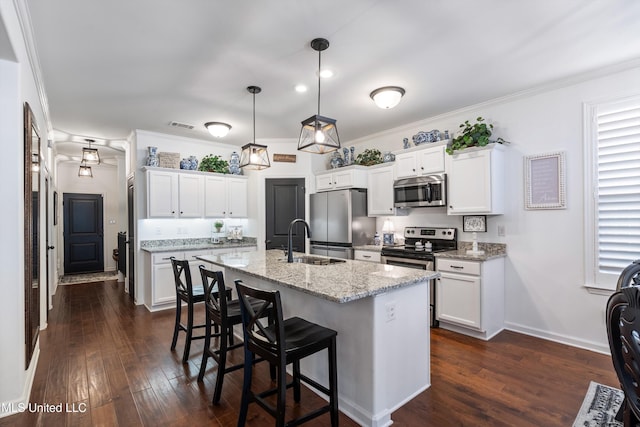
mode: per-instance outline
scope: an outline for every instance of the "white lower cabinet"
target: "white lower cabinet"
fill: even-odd
[[[221,267],[215,266],[197,259],[198,256],[215,254],[218,253],[256,251],[256,246],[249,247],[210,249],[154,253],[149,258],[149,263],[148,268],[150,271],[151,282],[150,291],[150,301],[146,304],[151,311],[174,307],[176,299],[175,283],[171,261],[171,257],[178,259],[188,259],[191,277],[193,286],[202,286],[202,280],[198,266],[203,265],[207,268],[211,268],[224,271]]]
[[[359,260],[364,261],[375,262],[380,263],[381,259],[381,254],[382,253],[378,252],[363,250],[356,250],[358,249],[354,250],[354,260]]]
[[[504,258],[497,258],[485,261],[472,261],[447,258],[436,258],[436,270],[442,274],[436,284],[436,315],[441,327],[483,339],[488,340],[504,328]]]

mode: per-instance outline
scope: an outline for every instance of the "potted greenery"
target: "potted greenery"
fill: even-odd
[[[228,161],[224,160],[217,155],[210,154],[204,157],[201,161],[198,168],[199,171],[211,172],[222,173],[229,173],[229,165]]]
[[[218,233],[222,231],[221,230],[224,224],[223,221],[219,220],[216,220],[214,223],[214,228],[215,226],[216,230]]]
[[[494,142],[501,144],[505,142],[502,138],[498,138],[495,140],[490,140],[489,138],[492,134],[493,125],[484,123],[484,119],[481,117],[477,117],[476,123],[472,125],[467,119],[459,128],[463,128],[460,134],[453,139],[450,145],[446,148],[446,152],[451,155],[456,151],[471,147],[477,146],[482,147]]]
[[[377,149],[366,149],[356,157],[355,162],[356,164],[366,166],[370,166],[382,163],[383,161],[382,153]]]

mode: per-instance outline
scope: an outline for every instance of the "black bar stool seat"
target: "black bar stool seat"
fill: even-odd
[[[338,403],[336,345],[337,332],[333,330],[298,317],[294,317],[284,320],[279,291],[268,291],[252,288],[245,285],[239,280],[235,280],[236,286],[241,306],[245,351],[244,378],[238,427],[244,427],[246,420],[249,404],[255,402],[275,418],[277,427],[298,425],[329,412],[332,427],[338,427]],[[308,384],[330,397],[328,404],[285,423],[286,388],[293,387],[294,401],[300,402],[300,385],[302,381]],[[257,393],[251,390],[252,374],[252,360],[256,354],[276,366],[277,376],[277,384],[275,388]],[[300,373],[300,360],[325,349],[328,354],[329,387],[325,386]],[[264,324],[263,313],[268,309],[272,310],[273,324]],[[293,364],[293,379],[291,383],[286,382],[286,368],[287,364]],[[277,394],[277,402],[275,407],[264,398]]]

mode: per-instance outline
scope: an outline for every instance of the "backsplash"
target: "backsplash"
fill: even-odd
[[[227,227],[241,227],[244,235],[250,233],[254,235],[256,234],[249,229],[249,220],[245,218],[203,219],[199,218],[197,219],[144,219],[139,221],[137,233],[141,240],[163,240],[204,238],[209,239],[214,237],[223,238],[227,236]],[[224,224],[220,232],[216,231],[214,223],[220,219]]]

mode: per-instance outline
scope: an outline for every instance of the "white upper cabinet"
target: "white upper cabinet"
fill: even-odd
[[[178,191],[178,175],[174,172],[154,170],[149,170],[147,173],[147,216],[150,218],[170,218],[177,217],[179,212]]]
[[[179,217],[184,218],[199,218],[203,216],[204,212],[204,177],[201,175],[194,175],[178,174],[179,200]]]
[[[347,167],[334,169],[329,171],[318,172],[316,176],[316,191],[324,191],[348,188],[367,188],[367,171],[365,166],[348,166]]]
[[[205,217],[212,217],[216,218],[229,217],[243,218],[248,216],[247,207],[247,179],[246,177],[216,175],[215,176],[205,176]]]
[[[448,214],[452,215],[467,214],[504,214],[504,151],[501,144],[490,144],[489,146],[480,148],[471,148],[446,156],[446,165],[448,184]]]
[[[248,180],[244,176],[216,174],[203,172],[180,172],[173,170],[154,168],[146,169],[147,179],[147,217],[152,218],[198,218],[207,217],[218,218],[231,217],[242,218],[247,217],[247,194]]]
[[[367,216],[386,216],[395,215],[393,183],[394,183],[394,164],[381,167],[373,167],[369,170],[368,177],[368,192],[367,197],[368,207]]]
[[[396,168],[396,178],[400,179],[437,173],[443,173],[445,170],[445,153],[446,145],[441,145],[433,146],[396,154],[395,166]]]

